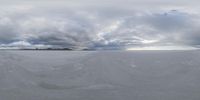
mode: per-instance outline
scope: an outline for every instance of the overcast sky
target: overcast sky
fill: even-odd
[[[163,46],[168,47],[185,47],[198,48],[200,44],[200,6],[199,8],[200,1],[196,0],[131,0],[0,0],[0,47],[4,48],[9,47],[14,47],[19,48],[23,47],[32,48],[46,48],[50,47],[55,48],[64,48],[71,47],[79,49],[83,48],[98,49],[122,49],[155,47],[159,47]]]

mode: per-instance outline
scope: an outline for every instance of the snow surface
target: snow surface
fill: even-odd
[[[200,51],[194,50],[192,51],[0,51],[0,100],[200,100]]]

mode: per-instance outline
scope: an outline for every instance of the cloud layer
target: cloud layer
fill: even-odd
[[[87,5],[81,5],[80,1],[69,2],[73,6],[62,6],[68,3],[64,1],[53,6],[49,3],[48,5],[44,3],[48,1],[43,0],[43,4],[37,4],[37,2],[31,2],[21,5],[17,4],[15,5],[6,3],[0,7],[0,47],[15,47],[22,48],[20,47],[39,48],[46,48],[50,47],[55,48],[73,48],[80,49],[84,48],[95,49],[123,49],[135,47],[158,46],[177,46],[175,45],[184,46],[199,47],[200,43],[200,31],[199,27],[200,21],[200,15],[197,7],[193,7],[193,9],[188,9],[189,5],[188,6],[178,2],[175,2],[179,6],[173,5],[169,6],[171,1],[164,6],[160,7],[159,5],[163,5],[162,2],[155,1],[150,3],[148,7],[142,7],[149,4],[134,1],[136,2],[126,1],[131,3],[135,3],[135,7],[133,7],[127,3],[127,8],[125,5],[117,6],[115,4],[111,4],[103,5],[105,3],[89,3],[89,0],[87,1]],[[155,4],[160,4],[156,7]],[[120,3],[123,1],[116,1]],[[136,4],[140,4],[141,6],[136,5]],[[115,1],[110,0],[111,2]]]

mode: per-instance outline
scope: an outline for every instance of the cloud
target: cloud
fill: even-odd
[[[148,10],[147,7],[141,7],[144,9],[139,9],[140,7],[132,7],[123,5],[118,7],[114,4],[105,5],[91,4],[88,2],[88,6],[81,5],[76,5],[67,7],[61,6],[57,6],[55,7],[51,5],[43,6],[29,2],[25,5],[18,5],[2,6],[0,12],[0,42],[1,46],[6,47],[20,47],[21,44],[24,47],[53,47],[58,48],[62,47],[64,48],[68,47],[77,48],[105,49],[124,49],[130,47],[162,46],[177,45],[183,46],[182,45],[194,47],[198,47],[200,44],[200,31],[198,27],[200,23],[198,9],[185,9],[189,6],[180,6],[174,7],[168,6],[160,7],[160,6],[154,7],[151,4],[152,9]],[[136,3],[143,5],[148,5],[145,3],[133,1]],[[160,3],[160,5],[163,5],[163,3],[155,0],[154,3]],[[127,2],[133,3],[131,0]],[[66,2],[61,0],[60,2]],[[158,8],[162,8],[159,11]],[[118,2],[123,2],[119,0]],[[96,5],[98,6],[91,6]]]

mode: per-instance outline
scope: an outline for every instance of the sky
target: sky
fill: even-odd
[[[196,0],[125,0],[0,0],[0,48],[62,48],[85,49],[118,49],[122,50],[147,49],[160,49],[158,48],[167,49],[192,49],[200,47],[200,9],[199,5],[200,1]]]

